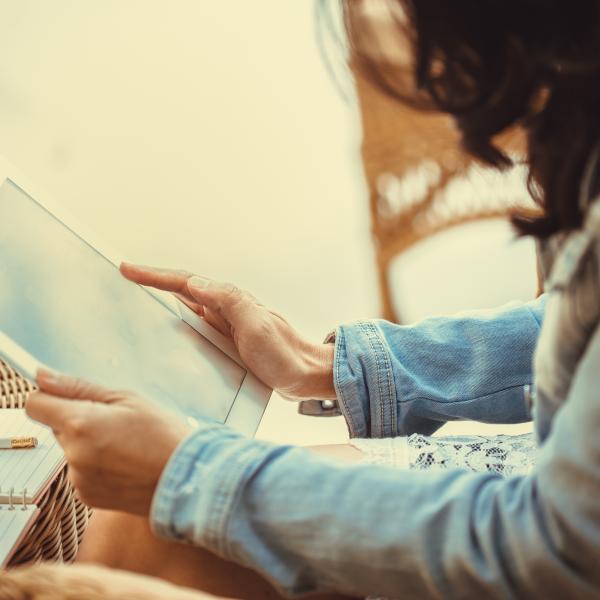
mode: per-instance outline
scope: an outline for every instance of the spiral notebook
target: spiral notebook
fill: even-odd
[[[37,447],[29,449],[0,450],[0,566],[4,566],[9,560],[17,547],[35,521],[38,511],[36,502],[51,483],[65,464],[64,454],[50,429],[28,418],[23,409],[2,409],[0,413],[0,437],[32,436],[38,439]]]

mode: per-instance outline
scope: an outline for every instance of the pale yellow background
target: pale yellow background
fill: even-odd
[[[266,304],[272,305],[316,341],[337,323],[361,317],[377,316],[378,304],[369,238],[365,192],[358,156],[359,131],[355,109],[341,100],[328,78],[316,47],[312,0],[170,0],[4,0],[0,12],[0,152],[133,261],[184,268],[248,288]],[[258,433],[265,438],[304,444],[344,440],[346,428],[341,420],[320,420],[296,416],[295,406],[275,398]],[[509,288],[502,290],[507,299],[514,295]],[[434,296],[424,291],[423,300]]]

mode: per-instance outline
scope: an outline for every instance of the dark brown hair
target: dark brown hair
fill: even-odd
[[[496,136],[514,126],[522,126],[527,136],[526,160],[529,166],[529,188],[544,214],[535,218],[515,214],[513,221],[521,233],[544,237],[558,231],[579,228],[586,203],[600,193],[600,161],[597,156],[600,142],[600,0],[371,0],[342,0],[342,9],[353,65],[395,98],[421,107],[445,112],[453,116],[462,135],[464,147],[484,163],[500,168],[510,165],[512,159],[494,144]],[[386,43],[399,46],[406,44],[410,49],[409,68],[390,58]],[[385,8],[386,24],[383,28],[381,16]]]

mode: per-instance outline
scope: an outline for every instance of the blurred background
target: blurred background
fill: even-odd
[[[406,234],[415,224],[432,222],[431,214],[418,215],[409,208],[425,198],[440,216],[471,206],[492,191],[509,189],[511,199],[524,195],[522,168],[502,178],[461,164],[461,179],[446,189],[443,202],[434,189],[444,174],[413,160],[392,170],[389,160],[363,163],[374,146],[387,159],[396,155],[378,144],[378,129],[368,115],[379,112],[363,93],[358,99],[346,85],[346,100],[333,84],[317,42],[314,0],[169,0],[5,0],[0,10],[0,153],[131,261],[183,268],[248,288],[265,303],[274,307],[311,338],[317,341],[342,321],[383,316],[381,266],[385,267],[394,317],[408,323],[432,314],[499,305],[510,300],[532,298],[537,290],[533,246],[526,240],[515,241],[507,223],[496,210],[503,201],[492,194],[494,210],[482,218],[460,219],[431,236]],[[266,439],[303,444],[343,441],[347,435],[342,419],[316,419],[297,415],[295,405],[274,396],[257,435]],[[409,240],[381,257],[391,238]],[[450,171],[456,166],[445,151],[443,163]],[[409,219],[398,225],[408,198]],[[416,121],[408,119],[413,136],[421,131]]]

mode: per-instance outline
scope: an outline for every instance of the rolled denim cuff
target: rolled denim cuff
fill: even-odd
[[[390,356],[384,339],[376,324],[369,321],[361,321],[341,326],[337,329],[334,359],[334,383],[339,404],[348,426],[350,437],[391,437],[397,435],[396,389]]]
[[[210,425],[199,429],[183,441],[172,455],[163,472],[153,498],[150,515],[151,527],[158,536],[185,541],[204,547],[225,558],[230,558],[226,533],[229,520],[241,486],[247,472],[264,451],[264,444],[248,440],[226,427]]]

